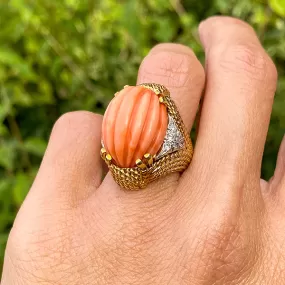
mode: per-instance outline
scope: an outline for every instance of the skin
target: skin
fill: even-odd
[[[36,179],[18,215],[8,241],[1,285],[56,284],[60,285],[95,284],[177,284],[181,285],[220,284],[285,284],[285,140],[281,145],[275,173],[269,183],[260,179],[261,161],[276,87],[277,75],[275,66],[260,44],[252,28],[242,21],[226,17],[212,17],[200,24],[199,33],[206,55],[206,65],[205,70],[190,49],[184,46],[173,44],[162,44],[154,47],[143,61],[138,74],[138,83],[147,82],[161,83],[169,88],[188,129],[192,126],[202,94],[205,89],[198,136],[192,163],[182,175],[174,174],[153,183],[143,191],[132,192],[120,190],[109,173],[101,184],[103,168],[99,154],[102,117],[88,112],[74,112],[63,115],[54,126],[46,153]]]

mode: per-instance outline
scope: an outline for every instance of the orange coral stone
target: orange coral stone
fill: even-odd
[[[113,158],[116,164],[121,167],[135,167],[137,159],[142,159],[143,155],[147,153],[154,155],[157,153],[162,145],[167,130],[168,120],[166,105],[159,103],[159,97],[152,91],[142,86],[128,86],[118,93],[109,104],[104,116],[102,128],[102,138],[104,146],[107,151]]]

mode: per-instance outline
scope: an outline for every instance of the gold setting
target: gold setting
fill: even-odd
[[[110,164],[112,161],[112,156],[109,154],[107,154],[105,158],[107,160],[105,160],[107,164]]]
[[[122,187],[129,190],[138,190],[146,187],[150,183],[168,174],[175,172],[183,172],[190,164],[193,154],[193,149],[192,142],[178,111],[176,106],[171,98],[168,90],[163,85],[152,83],[139,84],[140,85],[153,91],[158,96],[159,102],[166,105],[168,114],[173,118],[178,128],[182,134],[185,142],[183,148],[174,152],[168,154],[156,160],[156,155],[152,155],[147,152],[143,157],[136,160],[136,166],[132,168],[122,168],[114,164],[111,156],[104,147],[101,150],[101,156],[108,166],[111,173],[115,181]],[[126,84],[124,88],[129,87]]]
[[[105,148],[101,148],[101,149],[100,153],[102,158],[103,158],[105,161],[106,157],[107,152]]]
[[[164,100],[162,96],[159,97],[159,102],[162,103],[164,103]]]
[[[100,153],[102,158],[106,163],[108,165],[110,165],[112,161],[112,156],[109,154],[108,154],[106,149],[105,148],[101,148],[101,149]]]
[[[137,167],[139,167],[141,169],[145,170],[147,167],[148,166],[144,163],[143,162],[141,159],[137,159],[136,162]]]
[[[150,167],[153,165],[154,160],[152,155],[148,153],[144,155],[144,159],[147,166]]]

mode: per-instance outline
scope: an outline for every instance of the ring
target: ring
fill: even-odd
[[[174,102],[171,98],[168,89],[162,85],[153,83],[146,83],[136,86],[130,86],[126,85],[123,90],[117,92],[109,104],[104,116],[102,125],[101,156],[106,163],[114,179],[119,186],[129,190],[136,190],[144,188],[150,183],[170,173],[177,172],[183,172],[190,164],[193,154],[193,146],[189,135]]]

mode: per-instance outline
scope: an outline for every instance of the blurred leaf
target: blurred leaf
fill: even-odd
[[[4,196],[5,191],[10,189],[11,185],[11,180],[7,178],[8,179],[1,179],[0,182],[0,199],[3,194]]]
[[[270,7],[271,7],[273,11],[274,11],[281,16],[285,17],[285,0],[269,0]]]
[[[0,63],[6,64],[9,65],[18,65],[22,64],[22,60],[17,53],[16,53],[10,49],[2,47],[0,47]]]
[[[162,42],[166,42],[170,41],[171,42],[173,38],[176,33],[177,27],[177,23],[173,21],[170,19],[161,17],[161,18],[156,19],[156,22],[157,28],[155,32],[155,36],[158,41]]]
[[[28,63],[29,62],[24,61],[17,53],[12,50],[8,48],[5,48],[0,46],[0,63],[4,64],[10,67],[13,71],[14,75],[20,74],[19,75],[26,79],[35,79],[36,77],[35,73],[32,71]]]
[[[11,103],[9,99],[5,96],[4,98],[4,95],[2,101],[1,98],[1,93],[0,96],[0,123],[9,113],[10,115],[11,109]]]
[[[16,213],[15,212],[11,212],[13,201],[12,203],[11,194],[11,190],[13,183],[13,177],[14,176],[10,175],[9,176],[5,178],[0,180],[0,210],[1,208],[0,215],[0,233],[10,224],[12,224],[14,217]]]
[[[29,106],[33,104],[33,99],[32,101],[31,95],[24,90],[23,91],[22,86],[16,85],[15,85],[11,88],[12,94],[12,100],[14,105],[25,106]]]
[[[32,138],[27,139],[24,143],[24,148],[30,153],[36,155],[40,157],[43,156],[44,153],[46,149],[47,145],[46,141],[45,141],[41,138],[32,137]]]
[[[21,173],[17,173],[15,177],[15,182],[13,188],[13,195],[15,203],[18,206],[20,206],[24,200],[31,186],[32,182],[32,181],[31,177],[27,174],[20,172]]]
[[[6,142],[4,143],[0,143],[0,166],[4,167],[4,169],[8,170],[12,170],[14,165],[15,153],[15,144],[14,144],[10,142]]]
[[[264,10],[264,7],[260,6],[258,6],[257,9],[254,10],[251,19],[253,23],[259,25],[261,27],[262,27],[268,22],[268,18]]]
[[[0,123],[0,137],[3,136],[3,137],[8,134],[8,128],[4,125]]]
[[[4,233],[0,233],[0,260],[1,262],[4,258],[4,253],[6,245],[6,244],[8,237],[9,234],[6,232]],[[1,266],[2,261],[0,264]],[[1,270],[0,272],[1,274]]]

